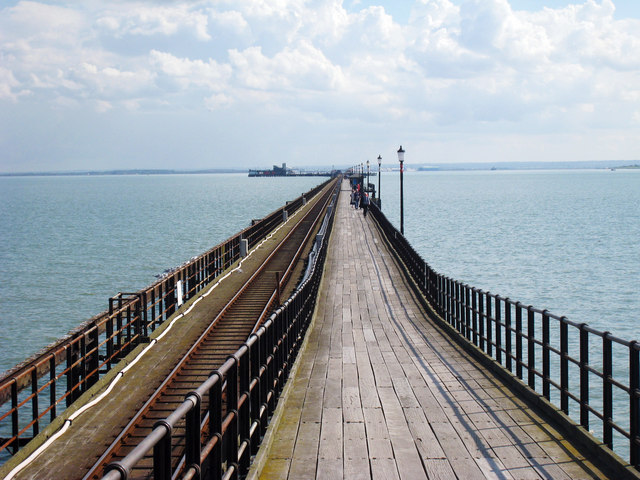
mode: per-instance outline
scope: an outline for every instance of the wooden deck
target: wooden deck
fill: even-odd
[[[369,217],[349,206],[348,192],[343,191],[338,209],[318,306],[314,322],[261,450],[249,477],[266,479],[343,478],[355,479],[486,478],[510,479],[555,478],[608,478],[605,474],[589,461],[550,425],[497,379],[463,353],[429,318],[411,291]]]

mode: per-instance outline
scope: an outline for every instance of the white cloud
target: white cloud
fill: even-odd
[[[271,89],[276,91],[291,90],[315,90],[322,91],[340,88],[343,78],[340,68],[332,64],[319,49],[307,42],[302,42],[294,47],[287,47],[272,58],[265,56],[259,47],[251,47],[241,52],[233,50],[228,53],[236,76],[244,86],[264,90]]]
[[[83,63],[77,67],[72,69],[69,76],[81,84],[83,89],[88,89],[101,98],[108,97],[116,100],[120,99],[124,100],[134,94],[140,93],[140,91],[151,86],[155,75],[151,72],[147,70],[141,69],[137,71],[129,71],[123,70],[110,66],[102,67],[89,63]]]
[[[95,24],[112,32],[117,37],[122,37],[127,35],[136,36],[150,36],[157,35],[172,36],[182,32],[192,32],[198,40],[205,41],[212,39],[208,32],[208,12],[201,10],[197,7],[193,8],[185,4],[165,7],[151,4],[130,2],[123,8],[119,8],[103,11]]]
[[[220,65],[215,61],[210,59],[206,61],[200,60],[193,60],[185,58],[179,58],[169,53],[152,50],[150,53],[150,64],[158,68],[161,73],[174,80],[182,89],[187,89],[192,86],[199,87],[206,87],[213,90],[220,90],[226,86],[231,74],[231,68],[227,65]]]
[[[10,100],[16,102],[19,96],[13,91],[19,84],[11,71],[7,69],[0,66],[0,100]]]
[[[334,122],[388,132],[403,128],[417,135],[444,130],[465,135],[488,131],[497,136],[506,129],[522,135],[565,131],[593,136],[596,129],[637,129],[640,106],[640,19],[617,19],[613,0],[577,0],[563,8],[539,8],[534,11],[515,10],[508,0],[415,0],[408,21],[391,16],[396,4],[386,2],[358,9],[352,1],[348,10],[341,0],[248,0],[240,2],[201,0],[194,2],[83,2],[59,4],[20,0],[0,10],[0,101],[14,105],[74,111],[80,106],[111,115],[142,114],[162,106],[163,112],[190,112],[195,118],[205,114],[215,122],[225,110],[224,126],[237,107],[257,121],[273,122],[273,115],[280,115],[299,125],[327,125]]]

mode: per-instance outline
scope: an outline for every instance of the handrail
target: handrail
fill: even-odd
[[[305,203],[305,199],[313,197],[329,183],[329,179],[231,237],[197,257],[169,272],[148,287],[133,293],[120,293],[109,299],[108,310],[92,318],[32,358],[4,373],[0,380],[0,465],[32,439],[137,346],[148,341],[151,333],[174,314],[180,305],[196,295],[209,284],[222,275],[240,256],[240,241],[246,239],[251,249]]]
[[[590,434],[598,436],[609,450],[613,450],[638,471],[640,468],[640,343],[619,338],[611,334],[531,306],[478,289],[435,272],[419,255],[400,232],[393,226],[376,205],[372,203],[370,211],[417,287],[435,313],[469,344],[493,360],[503,370],[556,407],[580,427],[578,433],[590,442]],[[613,364],[613,349],[621,349],[620,354],[628,357],[626,364]]]
[[[257,452],[260,441],[266,432],[267,425],[311,321],[321,280],[322,270],[335,208],[329,208],[326,215],[329,220],[321,238],[314,246],[314,261],[311,274],[282,306],[273,313],[221,367],[216,370],[195,390],[187,394],[183,403],[165,419],[156,423],[152,432],[124,458],[107,466],[103,480],[127,480],[135,465],[153,448],[153,477],[170,479],[175,475],[171,465],[172,429],[181,421],[185,421],[185,458],[182,464],[182,478],[199,478],[202,467],[206,464],[209,471],[209,478],[222,479],[238,473],[244,476],[248,472],[251,456]],[[201,412],[202,398],[209,398],[208,412]]]

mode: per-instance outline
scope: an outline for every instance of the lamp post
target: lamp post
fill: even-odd
[[[381,198],[380,194],[381,190],[380,188],[381,166],[381,162],[382,158],[380,154],[377,159],[378,161],[378,168],[379,166],[378,175],[378,191],[377,195],[378,199],[378,206],[381,210]]]
[[[397,152],[400,165],[400,221],[401,233],[404,237],[404,219],[403,198],[403,169],[404,155],[405,151],[403,149],[401,145]]]
[[[367,184],[365,190],[365,192],[368,191],[369,187],[370,166],[370,162],[368,159],[366,163],[367,169]]]

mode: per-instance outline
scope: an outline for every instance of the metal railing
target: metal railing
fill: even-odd
[[[332,228],[335,203],[339,193],[339,182],[321,229],[313,248],[310,273],[293,294],[261,327],[202,384],[195,390],[187,394],[183,403],[166,418],[156,423],[152,432],[144,439],[122,460],[108,464],[103,480],[125,480],[134,475],[134,467],[153,449],[153,479],[170,479],[178,473],[173,470],[171,452],[176,441],[184,442],[185,454],[178,467],[181,479],[197,478],[226,479],[246,476],[250,466],[251,456],[255,455],[299,350],[312,317],[321,280],[329,235]],[[171,435],[174,427],[184,422],[186,432],[183,439],[176,439]]]
[[[150,334],[172,316],[180,305],[193,297],[240,258],[240,241],[246,238],[249,248],[253,247],[293,213],[332,180],[328,180],[235,235],[185,264],[169,272],[150,286],[134,293],[120,293],[109,299],[108,310],[92,318],[60,340],[24,363],[6,372],[0,379],[0,465],[27,443],[141,343],[148,342]]]
[[[420,256],[383,214],[377,206],[372,204],[370,211],[422,294],[436,313],[463,338],[493,360],[503,369],[548,401],[580,427],[579,431],[599,436],[604,444],[636,469],[640,471],[640,344],[635,341],[628,341],[560,316],[478,289],[435,272]],[[614,362],[614,358],[627,360]]]

